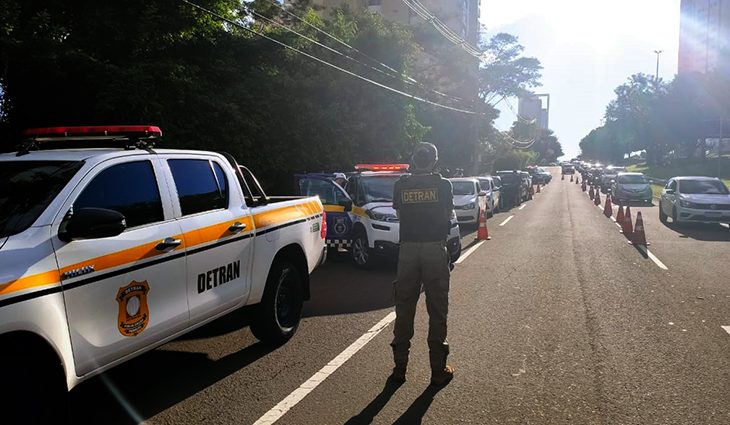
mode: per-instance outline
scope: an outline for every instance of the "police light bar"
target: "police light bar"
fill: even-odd
[[[36,128],[24,130],[22,133],[23,138],[44,139],[53,139],[73,137],[135,137],[152,138],[161,137],[162,133],[160,128],[156,126],[144,125],[117,125],[115,126],[83,126],[61,127]]]
[[[354,168],[358,171],[407,171],[409,168],[409,164],[357,164]]]

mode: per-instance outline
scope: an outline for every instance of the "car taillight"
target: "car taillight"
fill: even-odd
[[[326,239],[327,229],[326,212],[322,211],[322,219],[320,229],[320,235],[323,240]]]

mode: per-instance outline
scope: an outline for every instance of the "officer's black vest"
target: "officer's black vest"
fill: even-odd
[[[450,182],[437,174],[426,174],[424,175],[408,175],[401,177],[394,187],[394,207],[399,210],[400,220],[400,242],[426,242],[445,241],[449,233],[451,211],[453,207],[453,196]]]

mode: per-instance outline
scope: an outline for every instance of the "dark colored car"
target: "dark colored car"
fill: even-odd
[[[522,175],[517,170],[507,170],[505,171],[499,171],[495,174],[500,177],[502,184],[502,194],[503,204],[511,206],[520,205],[524,199],[526,199],[528,195],[528,188]]]
[[[526,171],[531,175],[533,184],[539,184],[544,185],[550,182],[552,175],[548,172],[541,168],[532,166],[533,167],[526,167]]]

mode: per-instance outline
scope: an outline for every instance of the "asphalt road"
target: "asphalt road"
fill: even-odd
[[[461,424],[730,424],[730,327],[730,281],[730,229],[719,225],[676,226],[659,224],[657,206],[632,206],[632,213],[642,212],[651,255],[628,244],[613,221],[607,219],[576,184],[561,180],[555,168],[553,181],[526,206],[497,214],[487,222],[492,239],[480,245],[452,271],[449,325],[450,361],[456,368],[455,380],[440,390],[430,387],[426,338],[427,315],[423,298],[419,304],[408,381],[399,387],[387,382],[392,364],[390,349],[392,322],[379,333],[368,332],[392,312],[392,283],[396,272],[392,262],[372,271],[358,271],[345,259],[334,259],[312,275],[312,301],[306,305],[305,318],[296,337],[285,346],[273,350],[256,342],[248,329],[246,314],[229,316],[144,355],[80,386],[71,395],[71,417],[75,423],[252,424],[285,399],[298,401],[276,421],[281,424]],[[464,230],[464,246],[472,244],[475,229]],[[365,340],[358,352],[347,347]],[[347,358],[335,369],[331,360]]]

